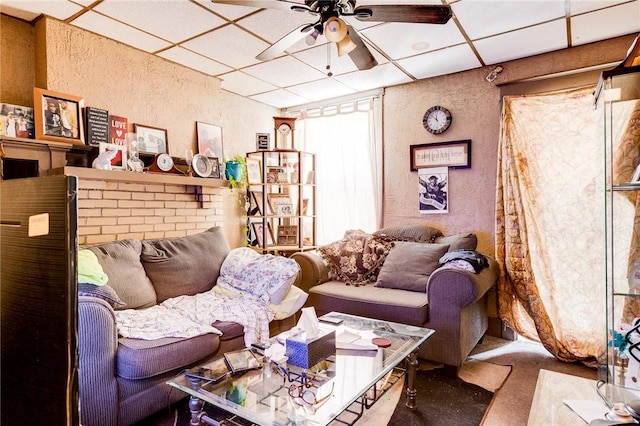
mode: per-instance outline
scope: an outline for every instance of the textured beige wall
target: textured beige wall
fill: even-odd
[[[504,71],[493,84],[484,79],[495,66],[432,78],[405,85],[387,88],[384,97],[384,226],[412,223],[427,223],[441,230],[447,235],[473,230],[478,234],[480,251],[493,255],[495,250],[495,198],[497,153],[501,116],[501,85],[509,85],[525,79],[623,60],[634,36],[627,36],[607,41],[504,63]],[[449,170],[449,214],[419,214],[418,194],[417,172],[410,172],[410,145],[460,140],[471,139],[472,165],[470,169]],[[433,105],[440,105],[449,109],[453,116],[452,125],[443,135],[432,135],[423,128],[422,118],[426,110]],[[538,92],[560,89],[552,80],[539,82],[534,86]],[[596,84],[598,74],[593,74],[588,84]],[[574,85],[577,80],[566,82]],[[519,92],[516,86],[511,92]]]
[[[221,90],[219,80],[141,51],[51,18],[43,18],[36,23],[36,39],[45,41],[36,48],[36,63],[46,64],[46,70],[38,69],[36,80],[39,87],[73,95],[83,97],[85,105],[107,109],[112,114],[127,117],[131,132],[135,123],[167,129],[169,153],[173,156],[184,158],[185,150],[190,148],[197,152],[196,121],[222,126],[224,154],[229,157],[255,150],[255,133],[272,133],[274,116],[279,115],[277,109]],[[225,209],[224,222],[225,232],[232,247],[240,244],[243,224],[237,209],[238,204],[227,189],[225,193]]]
[[[0,102],[33,107],[33,93],[32,89],[35,83],[35,39],[33,26],[20,20],[10,18],[4,15],[0,15],[0,50],[2,57],[0,64]]]

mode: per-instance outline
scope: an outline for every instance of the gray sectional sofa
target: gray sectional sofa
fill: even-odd
[[[230,250],[221,228],[215,227],[199,234],[179,238],[142,241],[130,239],[101,244],[88,248],[94,253],[108,278],[108,284],[99,287],[79,284],[78,326],[79,358],[79,384],[81,423],[85,426],[129,425],[139,421],[187,395],[167,386],[166,381],[191,366],[221,357],[223,353],[245,347],[243,326],[235,322],[219,321],[212,323],[223,335],[210,333],[188,338],[163,338],[148,340],[118,337],[115,315],[118,309],[137,309],[153,306],[167,299],[183,295],[195,295],[212,289],[216,284],[223,262]],[[296,323],[293,316],[269,323],[273,334],[288,329]]]
[[[488,328],[486,292],[496,283],[498,276],[498,265],[492,258],[459,250],[475,250],[477,243],[476,234],[468,233],[446,237],[437,229],[424,225],[409,225],[382,229],[368,237],[362,233],[347,234],[343,240],[320,248],[319,253],[307,252],[297,253],[292,256],[302,268],[302,282],[298,285],[309,294],[306,305],[314,306],[318,315],[335,311],[435,329],[435,333],[420,347],[418,357],[449,366],[449,373],[455,373]],[[457,253],[475,254],[485,262],[477,273],[468,262],[456,260],[442,266],[439,261],[445,253],[455,260]]]

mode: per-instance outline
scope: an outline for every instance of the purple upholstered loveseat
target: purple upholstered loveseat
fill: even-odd
[[[452,373],[458,369],[488,328],[486,292],[496,283],[498,275],[497,263],[493,259],[480,255],[487,263],[478,272],[459,262],[442,265],[438,262],[444,254],[461,250],[476,251],[477,236],[471,232],[444,237],[440,231],[427,225],[410,225],[383,228],[367,238],[363,233],[348,235],[342,240],[321,248],[318,254],[311,252],[296,253],[292,257],[302,268],[302,282],[298,285],[309,294],[306,305],[314,307],[318,315],[334,311],[434,329],[435,333],[420,347],[418,356],[423,359],[444,364]],[[358,253],[364,246],[366,254],[356,253],[363,259],[353,260],[355,246]]]
[[[209,291],[216,285],[222,265],[231,251],[221,228],[215,227],[201,233],[184,237],[142,241],[130,239],[104,243],[88,248],[94,253],[108,278],[108,285],[98,288],[99,295],[80,292],[78,309],[79,385],[81,422],[82,426],[109,426],[134,424],[187,395],[168,386],[165,382],[188,367],[221,357],[225,352],[245,347],[243,325],[229,321],[218,321],[210,324],[221,331],[222,335],[210,333],[188,338],[175,338],[167,337],[150,340],[119,337],[116,325],[116,309],[139,309],[153,306],[167,299],[183,295],[194,295]],[[295,318],[284,316],[268,324],[272,335],[295,326]],[[307,297],[301,291],[302,295],[290,311],[297,311]],[[105,287],[114,294],[105,298]],[[119,306],[121,300],[127,306]]]

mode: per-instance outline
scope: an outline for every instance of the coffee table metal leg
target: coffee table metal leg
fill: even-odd
[[[417,389],[415,388],[415,384],[416,372],[418,364],[417,354],[417,350],[409,355],[406,359],[407,371],[407,387],[406,392],[407,398],[405,406],[410,409],[415,409],[416,405]]]
[[[201,400],[191,395],[189,402],[189,407],[191,415],[190,426],[199,426],[202,424],[200,420],[203,413],[204,405],[204,401]]]

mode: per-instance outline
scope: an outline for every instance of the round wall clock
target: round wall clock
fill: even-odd
[[[426,111],[423,117],[423,125],[426,130],[433,134],[440,134],[446,131],[450,127],[452,120],[452,116],[449,110],[441,106],[433,106]]]
[[[202,177],[207,178],[211,175],[212,169],[212,164],[210,160],[205,156],[201,154],[194,155],[192,165],[193,165],[193,169],[198,176]]]

